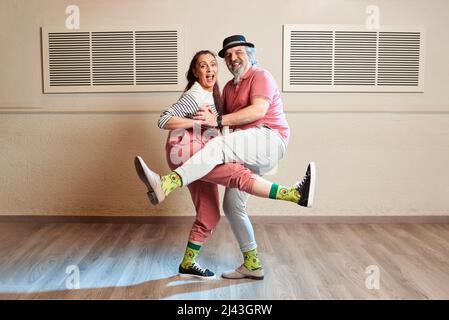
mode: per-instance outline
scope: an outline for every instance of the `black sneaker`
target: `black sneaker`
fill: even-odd
[[[301,182],[296,183],[294,187],[297,189],[300,195],[300,199],[298,203],[301,206],[311,208],[313,205],[315,189],[316,171],[314,162],[310,162],[305,175]]]
[[[215,274],[211,271],[207,269],[203,269],[198,263],[194,263],[190,268],[183,268],[180,264],[179,268],[179,272],[180,276],[187,277],[195,277],[203,279],[213,279],[215,278]]]

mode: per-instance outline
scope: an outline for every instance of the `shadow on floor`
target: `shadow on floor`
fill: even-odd
[[[136,285],[96,288],[71,289],[37,292],[20,292],[0,293],[0,299],[162,299],[171,297],[180,294],[185,294],[210,290],[238,285],[255,281],[248,279],[232,280],[221,278],[213,280],[202,280],[175,275],[165,278],[150,280]]]

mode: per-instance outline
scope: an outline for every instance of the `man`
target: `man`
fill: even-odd
[[[221,126],[229,126],[234,129],[245,129],[254,128],[258,131],[259,139],[264,140],[263,127],[268,127],[279,134],[280,140],[270,141],[279,147],[280,153],[278,158],[260,162],[264,166],[246,166],[253,172],[263,175],[272,169],[284,155],[289,139],[290,130],[284,114],[280,93],[272,76],[268,71],[257,68],[254,56],[254,45],[246,40],[243,35],[233,35],[223,40],[223,47],[218,54],[224,60],[229,70],[235,77],[225,85],[223,92],[224,106],[226,113],[221,119]],[[241,190],[226,188],[223,204],[223,208],[238,242],[244,257],[244,263],[235,270],[222,273],[223,278],[237,279],[244,278],[263,279],[264,273],[261,263],[257,255],[257,245],[251,223],[246,210],[246,205],[249,195]],[[256,156],[262,157],[267,154],[261,153]]]

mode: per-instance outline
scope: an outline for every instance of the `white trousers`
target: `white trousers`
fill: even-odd
[[[184,186],[205,176],[216,166],[225,163],[234,162],[241,163],[253,172],[261,176],[273,169],[284,156],[286,149],[285,144],[277,132],[263,125],[260,125],[249,129],[237,131],[214,138],[182,165],[175,170],[182,179]],[[253,229],[246,210],[246,205],[249,194],[238,189],[226,188],[223,203],[223,209],[242,252],[246,252],[257,248]]]

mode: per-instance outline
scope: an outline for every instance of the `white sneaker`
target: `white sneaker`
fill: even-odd
[[[136,170],[139,177],[146,186],[148,190],[147,194],[152,204],[156,205],[162,202],[165,198],[165,194],[162,188],[162,184],[160,176],[154,172],[150,170],[143,160],[140,156],[136,156],[134,161]]]
[[[260,268],[252,271],[246,268],[244,264],[243,264],[238,268],[236,269],[231,271],[223,272],[222,276],[223,278],[232,279],[241,279],[248,278],[256,280],[260,280],[264,279],[264,273],[263,268]]]

